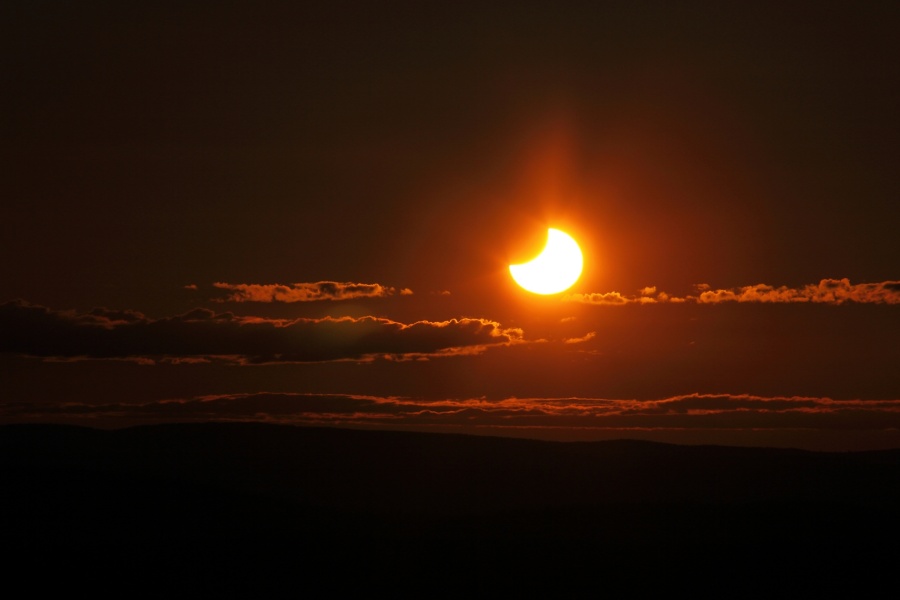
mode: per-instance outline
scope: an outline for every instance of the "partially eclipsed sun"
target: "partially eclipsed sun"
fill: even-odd
[[[548,231],[548,239],[545,247],[539,255],[530,262],[508,266],[512,277],[525,290],[538,294],[547,295],[561,292],[572,286],[580,276],[583,266],[583,257],[579,246],[571,236],[559,230],[551,228]]]

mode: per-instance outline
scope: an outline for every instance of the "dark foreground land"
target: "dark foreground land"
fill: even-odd
[[[558,443],[450,435],[301,428],[253,424],[188,424],[140,427],[114,431],[58,426],[0,426],[0,479],[5,581],[26,580],[35,588],[60,584],[99,586],[126,576],[134,590],[199,589],[229,593],[268,586],[281,590],[329,590],[325,597],[376,589],[421,592],[421,596],[464,595],[473,590],[545,591],[552,596],[587,589],[605,596],[616,588],[640,597],[657,589],[706,591],[731,597],[797,589],[854,590],[893,580],[900,541],[900,451],[837,454],[754,448],[679,446],[639,442]]]

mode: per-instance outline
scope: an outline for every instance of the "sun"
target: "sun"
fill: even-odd
[[[583,268],[583,255],[576,241],[570,236],[561,230],[549,228],[546,246],[537,257],[526,263],[510,265],[509,269],[512,277],[518,285],[530,292],[543,295],[555,294],[566,290],[578,280]]]

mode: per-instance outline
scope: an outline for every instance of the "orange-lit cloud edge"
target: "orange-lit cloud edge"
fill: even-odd
[[[401,295],[413,295],[412,289],[407,288],[397,289],[393,287],[375,283],[362,283],[327,281],[318,282],[285,284],[236,284],[221,282],[214,283],[213,287],[231,292],[224,298],[215,298],[216,302],[282,302],[286,303],[319,301],[324,300],[343,300],[359,298],[375,298],[391,296],[397,293]],[[195,284],[188,289],[198,289]]]
[[[776,287],[766,284],[759,284],[727,289],[713,289],[709,284],[696,284],[696,295],[675,296],[659,290],[654,286],[645,287],[635,295],[627,295],[617,292],[571,294],[564,297],[565,301],[587,304],[616,306],[630,304],[684,303],[713,304],[727,302],[750,303],[818,303],[839,305],[846,303],[900,304],[900,281],[887,281],[875,283],[851,284],[848,278],[838,279],[824,279],[817,283],[795,288],[786,286]]]

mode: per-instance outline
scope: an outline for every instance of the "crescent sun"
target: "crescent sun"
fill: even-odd
[[[547,295],[559,293],[569,288],[578,280],[583,268],[583,258],[582,253],[576,241],[566,233],[550,227],[546,245],[540,254],[530,262],[508,266],[514,281],[527,291],[538,294]]]

